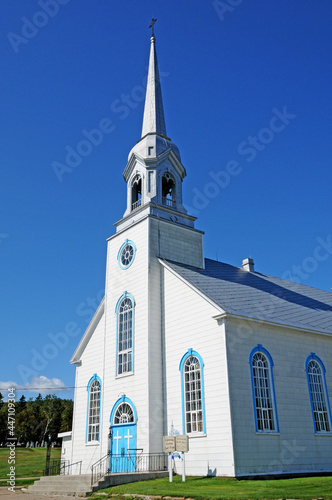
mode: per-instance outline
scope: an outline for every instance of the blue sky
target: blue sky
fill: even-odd
[[[106,239],[114,233],[113,225],[125,212],[126,188],[122,175],[130,149],[140,137],[143,109],[143,97],[150,43],[149,23],[153,15],[158,19],[155,31],[168,136],[178,145],[188,174],[183,185],[184,202],[189,212],[198,217],[196,227],[205,231],[205,256],[240,266],[244,258],[252,256],[257,271],[331,291],[332,286],[331,93],[332,4],[326,0],[281,0],[277,2],[235,0],[176,2],[165,1],[57,0],[1,0],[0,9],[1,118],[0,122],[1,194],[0,244],[1,300],[1,388],[9,384],[32,389],[26,396],[36,396],[33,388],[54,387],[62,397],[72,397],[72,391],[58,391],[59,386],[74,386],[74,367],[68,363],[102,295],[105,278]],[[81,143],[102,126],[103,134],[94,134],[94,144]]]

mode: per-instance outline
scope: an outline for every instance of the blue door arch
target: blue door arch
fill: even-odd
[[[111,439],[110,448],[111,452],[110,459],[110,472],[133,472],[136,468],[136,429],[137,417],[135,407],[130,399],[124,395],[118,399],[113,407],[110,418],[111,428]]]

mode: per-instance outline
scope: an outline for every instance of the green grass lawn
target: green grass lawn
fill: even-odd
[[[187,477],[186,483],[182,483],[181,475],[173,477],[173,483],[169,483],[168,478],[159,479],[151,481],[139,482],[105,489],[94,494],[92,498],[108,498],[104,495],[98,495],[98,493],[116,494],[138,494],[183,497],[202,500],[209,499],[314,499],[320,498],[327,499],[332,499],[332,477],[320,477],[285,479],[273,480],[246,480],[240,481],[230,478],[220,478],[214,477],[210,478],[192,477]]]
[[[17,478],[32,477],[42,476],[42,472],[45,467],[46,455],[46,448],[16,448],[15,452],[16,456],[15,458],[16,462],[15,465],[16,469],[15,472]],[[8,462],[9,452],[8,448],[0,448],[0,479],[7,479],[6,476],[10,471]],[[51,451],[51,459],[59,459],[61,456],[61,448],[53,448]]]
[[[33,483],[39,479],[21,479],[15,481],[15,487],[24,487],[26,488]],[[0,478],[0,487],[7,487],[9,486],[7,482],[7,480],[1,480]]]

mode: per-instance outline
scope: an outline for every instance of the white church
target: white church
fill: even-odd
[[[186,175],[178,148],[167,135],[164,114],[154,35],[152,35],[147,86],[141,138],[130,152],[123,176],[127,185],[127,207],[122,219],[115,223],[116,233],[108,238],[105,295],[71,359],[76,366],[75,400],[72,432],[63,434],[62,458],[71,463],[82,461],[82,473],[89,473],[92,465],[102,459],[111,473],[132,470],[140,457],[163,453],[163,436],[180,434],[189,436],[189,451],[186,455],[186,471],[188,475],[247,476],[332,472],[332,424],[330,402],[332,395],[332,293],[266,275],[255,270],[252,259],[245,259],[241,268],[204,258],[203,232],[195,228],[195,218],[186,212],[182,198],[182,183]]]

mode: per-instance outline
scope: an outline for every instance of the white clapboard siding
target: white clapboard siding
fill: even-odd
[[[234,320],[227,323],[228,360],[232,411],[232,421],[234,430],[234,447],[236,475],[244,475],[264,473],[311,472],[322,472],[332,470],[332,435],[315,435],[309,396],[305,364],[307,358],[313,351],[324,363],[326,368],[331,367],[332,347],[331,339],[324,335],[305,333],[280,327],[264,325],[252,322],[240,323]],[[273,369],[276,401],[279,424],[279,434],[272,435],[255,433],[255,427],[249,359],[250,351],[260,343],[272,357],[274,365]],[[327,374],[327,385],[329,396],[332,394],[331,368]]]
[[[167,405],[167,427],[169,432],[172,425],[181,434],[183,433],[182,422],[181,377],[179,366],[182,356],[191,348],[199,353],[203,360],[204,365],[203,369],[206,422],[206,436],[200,437],[191,437],[189,441],[190,450],[186,457],[186,469],[188,474],[213,474],[229,476],[234,476],[231,426],[230,417],[224,327],[219,325],[212,317],[218,313],[216,309],[167,270],[164,271],[165,305],[166,367]]]

